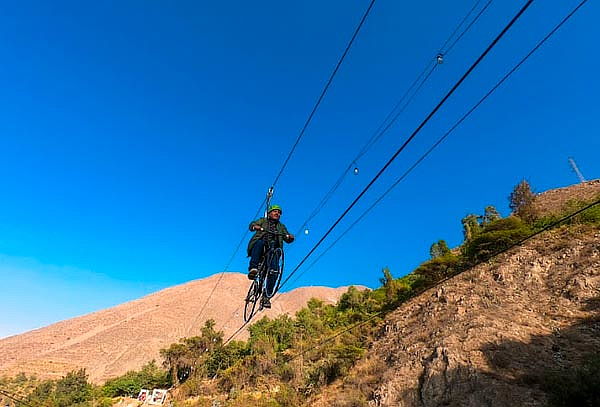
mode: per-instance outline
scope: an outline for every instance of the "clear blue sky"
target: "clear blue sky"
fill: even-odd
[[[0,338],[127,301],[161,289],[222,271],[284,159],[369,1],[164,2],[140,1],[99,2],[25,1],[4,5],[0,18],[0,173],[0,270],[3,286],[0,302]],[[427,259],[430,243],[444,237],[452,246],[461,242],[460,218],[491,203],[507,215],[507,196],[515,183],[526,177],[538,191],[577,182],[566,161],[573,155],[587,179],[600,178],[598,103],[600,59],[598,49],[600,5],[592,0],[508,82],[357,227],[294,285],[377,285],[383,266],[399,277]],[[475,1],[404,2],[379,0],[279,183],[274,201],[284,206],[283,222],[295,232],[352,158]],[[524,2],[496,1],[441,65],[395,127],[359,162],[360,175],[348,177],[333,199],[311,224],[311,234],[299,238],[287,251],[289,270],[296,264]],[[332,238],[361,213],[397,176],[578,2],[571,0],[537,1],[333,234]],[[243,272],[246,260],[243,246],[229,269]]]

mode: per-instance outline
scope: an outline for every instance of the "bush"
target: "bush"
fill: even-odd
[[[127,396],[132,397],[136,397],[141,389],[145,388],[149,389],[170,387],[171,384],[167,372],[159,368],[153,360],[142,367],[140,371],[130,371],[119,377],[107,381],[102,388],[102,393],[108,397]]]
[[[239,341],[233,341],[224,346],[216,349],[208,355],[209,356],[205,363],[205,370],[208,377],[213,377],[222,371],[232,366],[239,361],[240,361],[250,353],[250,349],[245,342]]]
[[[559,214],[551,215],[537,219],[533,224],[533,228],[536,230],[541,230],[551,225],[560,219],[569,215],[583,208],[594,201],[586,201],[570,200],[564,205]],[[595,205],[570,219],[566,224],[600,224],[600,205]],[[594,200],[600,199],[598,195]]]
[[[274,399],[278,406],[285,407],[295,407],[303,404],[297,392],[292,388],[286,385],[280,385],[279,391],[274,395]]]
[[[581,368],[567,371],[563,371],[552,374],[547,377],[544,384],[544,388],[548,392],[549,396],[550,405],[554,407],[562,407],[575,406],[590,407],[600,405],[600,354],[595,354],[586,361]]]
[[[430,248],[430,254],[431,258],[435,258],[450,254],[450,250],[445,240],[439,240],[431,245]]]
[[[51,380],[43,381],[36,386],[26,399],[28,404],[42,405],[49,407],[58,407],[87,406],[94,396],[94,387],[88,381],[88,376],[84,368],[80,370],[70,372],[60,379],[55,381]]]
[[[465,242],[462,249],[462,253],[467,260],[471,264],[485,261],[494,255],[507,248],[531,234],[532,230],[520,219],[516,217],[508,217],[491,223],[484,228],[482,232],[470,241]]]
[[[582,212],[571,219],[569,223],[600,223],[600,205],[596,205]],[[597,196],[594,200],[590,201],[586,201],[572,200],[568,201],[563,208],[561,213],[561,217],[563,217],[573,213],[585,207],[590,204],[594,201],[600,199],[600,196]]]
[[[354,364],[364,353],[364,349],[352,345],[340,344],[334,346],[330,349],[329,356],[315,364],[308,374],[308,384],[317,387],[331,383],[336,379],[347,374],[348,371]]]
[[[334,407],[367,407],[369,406],[367,398],[357,390],[352,389],[339,394],[337,394],[336,398],[332,401],[331,406]]]
[[[433,285],[439,281],[460,271],[460,258],[452,253],[448,253],[444,255],[434,258],[423,263],[414,271],[414,274],[421,277],[418,288],[422,289]]]

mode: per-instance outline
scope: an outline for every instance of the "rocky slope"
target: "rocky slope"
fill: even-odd
[[[419,407],[444,406],[547,406],[547,397],[542,388],[549,372],[577,367],[589,354],[600,352],[600,231],[598,226],[562,227],[545,233],[495,259],[453,278],[409,301],[388,315],[379,335],[366,356],[361,359],[346,378],[335,383],[313,399],[310,404],[317,406],[350,406],[354,405]],[[558,215],[570,201],[590,201],[600,196],[600,179],[549,191],[537,195],[533,204],[537,215]]]
[[[565,228],[546,233],[518,248],[452,279],[408,302],[389,315],[379,337],[366,356],[355,367],[348,378],[325,391],[312,405],[351,405],[352,400],[367,397],[371,406],[544,406],[548,400],[540,385],[547,373],[554,369],[576,367],[587,354],[600,351],[600,229],[589,227]]]
[[[533,202],[534,210],[535,213],[547,215],[558,215],[568,202],[573,200],[580,201],[590,201],[596,198],[600,195],[600,179],[594,180],[561,188],[552,189],[541,193],[537,195]]]
[[[245,275],[238,273],[224,273],[166,289],[139,299],[104,310],[64,321],[39,329],[0,340],[0,375],[14,375],[20,372],[37,375],[42,378],[57,378],[74,369],[86,368],[91,380],[97,382],[120,375],[131,369],[137,369],[152,359],[160,360],[159,350],[177,341],[181,338],[198,334],[205,320],[211,318],[215,320],[217,329],[223,330],[227,338],[242,324],[243,302],[249,283]],[[284,313],[294,313],[306,304],[310,298],[315,297],[333,304],[347,288],[303,287],[281,295],[274,301],[272,310],[254,316],[257,320],[263,315],[274,316]],[[205,311],[199,314],[219,277],[221,279]],[[240,336],[244,338],[245,330]]]

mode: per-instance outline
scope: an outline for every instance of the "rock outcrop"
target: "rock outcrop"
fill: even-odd
[[[590,352],[600,352],[600,230],[588,226],[560,229],[546,233],[499,257],[451,279],[404,304],[388,316],[380,334],[365,358],[358,363],[347,378],[326,391],[312,404],[321,406],[330,405],[337,399],[347,404],[354,394],[367,399],[369,405],[385,407],[482,406],[545,406],[548,399],[541,386],[546,375],[553,370],[577,366]]]

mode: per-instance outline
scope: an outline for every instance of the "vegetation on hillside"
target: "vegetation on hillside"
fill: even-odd
[[[346,375],[354,363],[364,355],[378,328],[378,323],[384,315],[412,297],[448,278],[486,260],[564,216],[584,206],[587,202],[569,201],[560,213],[550,218],[534,211],[532,203],[535,196],[527,182],[523,181],[516,186],[509,199],[513,215],[503,219],[493,206],[485,207],[482,215],[472,214],[462,219],[464,242],[452,251],[443,239],[433,243],[430,249],[430,258],[405,277],[394,279],[389,269],[384,269],[380,287],[374,290],[360,291],[352,287],[342,296],[336,305],[327,305],[314,299],[293,317],[284,315],[274,319],[264,318],[249,328],[250,336],[247,342],[234,341],[222,346],[222,336],[211,330],[215,326],[209,321],[197,341],[204,342],[216,337],[216,346],[203,352],[198,352],[189,346],[190,337],[164,350],[165,366],[173,373],[176,369],[179,377],[186,377],[179,387],[181,399],[191,396],[210,396],[210,391],[228,395],[229,405],[256,405],[256,400],[248,404],[246,398],[251,392],[259,391],[265,404],[271,406],[290,406],[299,405],[322,387]],[[340,396],[340,405],[364,406],[370,395],[371,384],[361,382],[361,378],[353,378],[362,390],[355,394]],[[572,223],[585,223],[600,224],[600,207],[595,207],[568,221]],[[207,387],[207,380],[214,385]]]
[[[515,187],[509,198],[512,215],[504,219],[493,206],[485,207],[482,215],[471,214],[462,219],[464,241],[456,248],[450,249],[444,239],[431,244],[430,258],[404,277],[394,278],[388,268],[384,269],[380,287],[373,290],[359,290],[351,286],[334,306],[312,298],[295,316],[282,315],[273,319],[264,317],[249,327],[249,340],[224,342],[224,334],[216,329],[214,320],[206,321],[199,336],[183,339],[162,350],[163,367],[151,362],[141,369],[110,380],[100,387],[90,385],[84,370],[70,373],[58,381],[26,381],[27,400],[47,407],[105,405],[107,397],[136,396],[141,388],[167,387],[176,385],[176,400],[193,400],[180,405],[193,406],[210,406],[213,400],[220,399],[223,406],[299,406],[325,386],[340,378],[356,382],[356,393],[340,395],[337,406],[366,406],[375,385],[366,378],[346,376],[354,363],[365,354],[379,328],[379,323],[385,314],[421,292],[481,262],[570,213],[585,206],[587,202],[569,201],[558,215],[546,216],[535,211],[532,204],[535,196],[527,182],[523,181]],[[588,372],[597,372],[598,365],[594,358],[582,371],[559,377],[565,382],[584,383],[571,386],[577,401],[588,384],[595,387],[597,380]],[[582,223],[600,225],[600,206],[596,206],[570,220],[570,224]],[[567,405],[557,399],[555,405]]]

